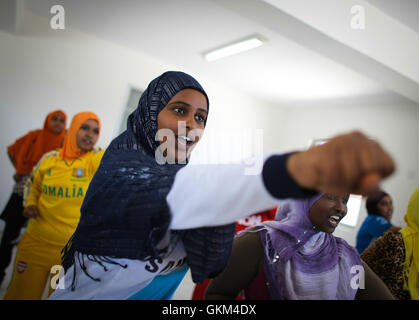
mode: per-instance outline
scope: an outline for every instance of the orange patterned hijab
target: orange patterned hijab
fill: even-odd
[[[8,153],[12,160],[17,173],[22,174],[28,174],[44,154],[50,151],[61,147],[65,136],[65,130],[57,134],[50,130],[50,123],[53,116],[60,115],[66,119],[67,117],[65,113],[59,109],[48,114],[44,122],[43,129],[40,129],[31,131],[24,136],[15,141],[16,142],[8,147]]]
[[[80,112],[73,117],[70,127],[65,138],[63,147],[59,153],[60,157],[66,160],[72,160],[80,157],[85,154],[77,145],[77,133],[80,128],[84,122],[90,119],[96,120],[99,125],[99,131],[101,127],[100,119],[95,113],[91,112]]]

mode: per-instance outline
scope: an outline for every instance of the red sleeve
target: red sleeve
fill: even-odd
[[[277,209],[277,207],[273,208],[267,211],[265,211],[261,213],[262,219],[262,221],[271,220],[273,220],[275,217]]]

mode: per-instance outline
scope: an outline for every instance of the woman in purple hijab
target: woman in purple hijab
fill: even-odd
[[[328,194],[321,194],[306,199],[285,201],[280,205],[274,221],[266,221],[258,226],[246,230],[236,239],[228,266],[218,277],[211,281],[206,293],[206,299],[234,299],[240,291],[249,300],[266,299],[294,300],[299,299],[331,300],[366,299],[394,299],[390,292],[384,284],[361,259],[357,251],[342,239],[333,235],[334,230],[347,213],[347,203],[349,196],[336,196]]]

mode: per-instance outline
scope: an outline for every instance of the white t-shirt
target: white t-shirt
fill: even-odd
[[[127,299],[136,293],[148,286],[157,275],[167,274],[183,267],[186,262],[186,253],[180,240],[173,251],[166,257],[162,259],[156,259],[148,261],[143,261],[131,259],[116,259],[112,258],[111,260],[119,263],[121,265],[102,262],[106,267],[106,271],[99,263],[89,260],[84,256],[83,260],[87,273],[94,278],[101,280],[96,282],[88,276],[81,269],[77,260],[66,272],[63,283],[58,283],[57,288],[50,297],[51,300],[88,300],[92,299],[103,300],[123,300]],[[74,274],[74,267],[76,267],[76,277],[75,290],[71,292],[71,286]]]
[[[270,209],[278,205],[279,200],[270,195],[263,184],[261,173],[254,175],[246,174],[247,165],[243,164],[209,165],[188,165],[179,170],[176,175],[174,183],[167,197],[172,216],[172,220],[168,231],[222,225],[233,223],[254,213]],[[123,265],[127,265],[127,269],[115,264],[104,263],[109,271],[106,271],[97,263],[84,258],[87,271],[92,277],[101,279],[101,281],[95,281],[88,277],[80,268],[76,258],[75,262],[77,269],[75,290],[71,292],[71,284],[74,273],[74,264],[67,272],[65,276],[65,289],[58,289],[51,295],[50,299],[126,299],[147,286],[155,276],[163,272],[170,272],[174,269],[165,270],[165,266],[171,261],[176,265],[187,257],[181,240],[171,255],[163,259],[157,264],[131,259],[111,259]]]

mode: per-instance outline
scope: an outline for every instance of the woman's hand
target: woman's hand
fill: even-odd
[[[39,211],[37,207],[33,205],[25,207],[23,212],[23,216],[27,218],[37,218],[39,215]]]
[[[287,168],[289,172],[294,179],[300,186],[322,192],[342,195],[351,193],[367,195],[375,191],[378,187],[380,180],[388,176],[394,172],[395,168],[394,162],[389,154],[382,148],[380,144],[370,139],[357,130],[348,134],[343,134],[333,138],[323,145],[313,147],[305,151],[294,154],[289,157],[287,163]]]
[[[21,176],[20,174],[16,172],[13,176],[13,178],[15,181],[15,182],[19,183],[22,178],[22,174]]]

